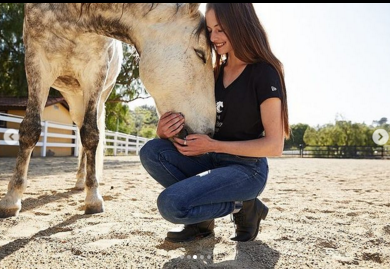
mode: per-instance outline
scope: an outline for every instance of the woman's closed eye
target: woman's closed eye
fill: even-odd
[[[224,33],[224,31],[222,30],[217,30],[218,33]],[[211,34],[213,32],[210,30],[208,30],[208,33]]]

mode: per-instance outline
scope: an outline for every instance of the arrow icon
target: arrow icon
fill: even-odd
[[[382,145],[386,144],[389,139],[389,133],[384,129],[379,129],[375,130],[372,136],[373,141],[378,145]]]
[[[7,145],[17,145],[19,140],[19,137],[18,130],[12,129],[8,129],[8,130],[4,132],[4,140]]]

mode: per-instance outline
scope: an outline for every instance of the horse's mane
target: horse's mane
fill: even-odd
[[[206,29],[206,26],[204,16],[199,12],[193,12],[189,15],[194,19],[200,17],[200,21],[197,27],[194,29],[193,34],[198,38],[199,38],[202,32],[202,31]],[[158,6],[159,3],[122,3],[122,13],[120,18],[122,18],[124,9],[126,6],[130,6],[136,4],[140,4],[144,5],[148,9],[144,16],[146,15]],[[81,3],[80,14],[79,19],[82,16],[84,11],[88,13],[91,12],[92,6],[95,3]],[[182,3],[176,3],[176,11],[173,15],[177,14],[179,10],[179,9],[182,5]]]

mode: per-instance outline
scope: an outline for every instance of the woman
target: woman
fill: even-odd
[[[214,219],[233,213],[234,221],[236,225],[236,236],[230,239],[237,241],[250,241],[255,239],[259,230],[260,221],[267,216],[268,208],[256,197],[263,191],[267,181],[268,171],[267,156],[281,156],[285,137],[289,136],[287,101],[282,64],[273,54],[270,48],[266,34],[251,3],[236,3],[228,4],[208,3],[206,9],[206,18],[207,30],[212,47],[216,54],[215,65],[217,118],[215,134],[213,138],[200,134],[190,134],[184,139],[175,137],[183,127],[186,118],[179,113],[167,113],[161,116],[156,133],[161,138],[150,141],[141,149],[140,156],[142,164],[152,177],[166,188],[159,196],[157,202],[160,213],[168,221],[185,225],[183,229],[169,231],[166,240],[173,242],[189,241],[212,234],[214,227]],[[168,138],[173,138],[174,143],[169,142]]]

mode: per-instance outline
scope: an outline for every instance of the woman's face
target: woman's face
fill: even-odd
[[[207,11],[205,17],[206,17],[207,29],[209,33],[210,36],[210,40],[213,44],[216,52],[220,55],[229,53],[229,52],[233,51],[233,49],[229,40],[224,31],[223,31],[216,18],[215,12],[213,9],[209,9],[211,10]]]

